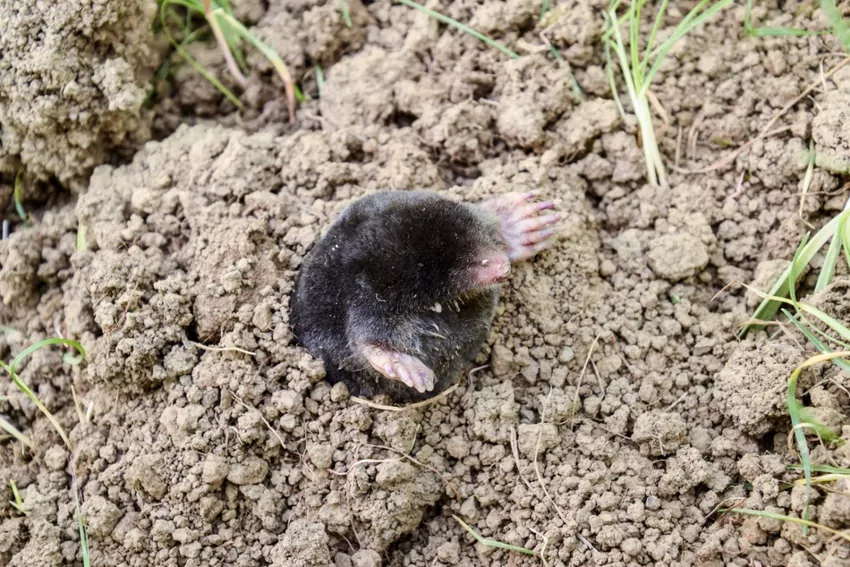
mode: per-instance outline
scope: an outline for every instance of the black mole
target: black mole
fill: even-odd
[[[542,212],[555,206],[550,202],[534,202],[532,193],[511,193],[477,205],[459,203],[429,192],[385,191],[367,195],[348,207],[306,256],[299,271],[292,302],[291,321],[297,338],[313,355],[324,360],[329,383],[344,381],[353,395],[368,396],[386,394],[397,403],[427,399],[446,389],[461,370],[471,362],[487,339],[502,283],[509,275],[511,263],[529,258],[551,244],[560,215]]]

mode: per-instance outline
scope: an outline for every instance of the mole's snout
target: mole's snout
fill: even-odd
[[[501,251],[489,251],[480,255],[477,265],[473,266],[472,270],[475,283],[480,286],[488,286],[504,282],[509,276],[511,268],[510,261],[507,255]]]

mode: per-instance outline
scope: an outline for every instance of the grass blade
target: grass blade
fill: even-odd
[[[20,171],[15,175],[13,194],[14,207],[21,221],[25,223],[28,221],[28,216],[22,204],[21,195],[21,179],[24,172]]]
[[[0,417],[0,428],[11,436],[30,448],[34,448],[32,444],[28,437],[21,432],[15,427],[1,416]]]
[[[732,0],[723,0],[713,5],[700,14],[689,19],[689,16],[699,11],[703,5],[707,4],[707,0],[703,0],[676,28],[670,38],[654,49],[650,54],[649,58],[654,59],[653,63],[645,77],[642,91],[640,95],[645,97],[645,92],[648,88],[664,59],[671,48],[676,43],[690,31],[704,22],[710,19],[718,12],[732,4]]]
[[[350,14],[350,8],[347,0],[339,0],[339,5],[341,14],[343,18],[344,22],[348,28],[352,28],[353,25]]]
[[[244,104],[226,87],[213,75],[201,65],[187,52],[182,43],[178,43],[171,32],[165,20],[168,8],[171,4],[175,4],[183,6],[190,10],[197,10],[197,6],[183,0],[163,0],[160,6],[160,18],[161,26],[166,36],[179,55],[186,61],[232,103],[240,110],[244,110]]]
[[[827,474],[819,476],[812,478],[812,484],[823,484],[847,479],[849,476],[846,474]],[[796,485],[801,485],[803,480],[804,479],[796,479],[793,484]]]
[[[745,8],[744,23],[745,32],[750,36],[763,38],[768,37],[798,36],[796,37],[819,35],[825,33],[824,31],[809,30],[803,29],[783,27],[753,27],[751,19],[752,0],[747,0]]]
[[[844,475],[850,475],[850,469],[825,465],[812,465],[812,470],[816,472]],[[802,465],[794,463],[796,464],[787,465],[788,468],[796,470],[802,470]]]
[[[649,56],[652,47],[655,43],[656,36],[664,17],[669,0],[663,0],[662,4],[659,8],[649,37],[647,43],[644,54],[644,58],[641,64],[642,72],[645,74],[648,63],[650,59]]]
[[[539,14],[538,22],[542,22],[544,18],[549,11],[551,2],[551,0],[543,0],[541,7],[540,16]]]
[[[29,346],[16,356],[10,364],[0,362],[0,367],[7,372],[18,389],[27,396],[48,419],[65,443],[69,450],[72,450],[72,444],[58,420],[49,411],[30,388],[18,375],[16,371],[18,366],[22,360],[33,352],[39,349],[47,346],[60,344],[74,347],[80,352],[81,356],[78,362],[82,362],[85,356],[85,352],[82,346],[76,341],[68,339],[51,338],[40,341]]]
[[[769,518],[798,524],[804,526],[804,534],[806,527],[811,527],[822,530],[841,538],[850,543],[850,534],[845,532],[836,530],[820,524],[803,519],[769,512],[749,509],[734,508],[732,509],[721,509],[717,512],[725,513],[729,512],[749,515]]]
[[[235,43],[234,38],[234,30],[229,29],[225,32],[224,27],[220,24],[219,19],[213,13],[212,0],[203,0],[203,9],[206,20],[213,32],[220,50],[225,60],[226,65],[231,74],[238,84],[244,89],[247,85],[247,79],[241,70],[234,56],[232,47]],[[225,10],[217,5],[216,10]]]
[[[610,88],[617,108],[622,120],[626,121],[626,115],[616,88],[616,83],[614,75],[614,69],[611,54],[611,49],[610,40],[605,41],[606,73],[608,78]],[[606,19],[608,17],[606,13]]]
[[[768,321],[772,319],[779,309],[780,299],[789,296],[789,287],[796,287],[796,280],[791,278],[794,266],[793,262],[782,274],[768,293],[762,294],[763,300],[752,316],[754,320]],[[840,220],[840,215],[830,220],[814,237],[805,244],[799,252],[799,260],[802,265],[807,265],[834,233]],[[739,337],[743,338],[751,327],[762,327],[758,325],[748,325],[739,332]]]
[[[842,246],[845,256],[845,260],[850,268],[850,223],[845,221],[843,224],[843,229],[839,231],[840,236],[842,241]],[[846,210],[843,214],[842,215],[846,214]]]
[[[803,181],[798,215],[803,220],[803,216],[805,201],[807,195],[813,178],[815,162],[816,162],[816,154],[814,146],[814,140],[810,140],[809,148],[807,154],[808,165],[807,166]]]
[[[456,515],[452,514],[453,518],[469,533],[480,543],[486,546],[513,551],[529,555],[535,556],[539,555],[535,551],[522,547],[510,545],[492,539],[484,538],[475,531]]]
[[[82,559],[84,567],[91,567],[90,549],[87,534],[87,528],[77,492],[76,479],[72,484],[72,491],[74,499],[75,511],[77,518],[78,529],[80,538],[80,543]]]
[[[296,99],[303,101],[303,95],[297,89],[286,66],[277,53],[260,40],[253,34],[240,22],[221,8],[212,11],[212,16],[223,19],[244,39],[250,43],[263,54],[274,67],[282,79],[288,100],[290,124],[295,122],[295,105]]]
[[[794,434],[803,468],[806,483],[805,502],[803,513],[803,519],[808,521],[808,511],[811,494],[811,463],[805,433],[800,425],[802,422],[801,411],[801,406],[796,398],[796,392],[797,380],[803,367],[798,367],[793,373],[788,383],[787,394],[787,401],[788,411],[791,418]],[[806,530],[804,526],[804,535]]]
[[[400,3],[412,8],[416,9],[429,16],[464,32],[472,36],[497,49],[511,58],[519,58],[519,55],[500,43],[484,35],[468,26],[442,14],[424,6],[412,0],[396,0]]]
[[[845,51],[850,52],[850,29],[837,7],[834,0],[821,0],[820,4],[821,10],[831,25],[833,33],[842,45]]]
[[[783,308],[783,312],[788,318],[806,337],[822,354],[829,354],[833,352],[827,346],[793,315],[788,311]],[[832,362],[839,366],[846,373],[850,374],[850,364],[848,361],[841,359],[835,359]]]
[[[640,90],[643,75],[639,52],[640,18],[640,9],[642,5],[647,0],[633,0],[629,9],[628,15],[629,29],[629,49],[631,57],[631,66],[632,76],[636,86],[636,90]]]
[[[812,467],[807,442],[803,428],[805,424],[803,420],[801,404],[797,401],[796,394],[797,381],[802,370],[810,366],[837,358],[850,356],[850,351],[843,351],[839,352],[812,356],[794,370],[788,383],[787,396],[788,411],[792,422],[795,439],[797,443],[806,483],[806,491],[805,504],[803,512],[803,520],[808,521],[808,512],[811,493],[811,487]],[[806,524],[802,531],[806,534]]]
[[[850,337],[850,330],[841,323],[829,315],[820,310],[815,307],[805,303],[796,303],[792,300],[768,295],[752,287],[745,284],[746,288],[764,298],[769,299],[778,303],[782,303],[794,306],[798,310],[814,316],[819,319],[846,340]]]
[[[816,317],[838,334],[846,341],[850,340],[850,330],[836,319],[811,305],[803,303],[799,303],[800,310]]]
[[[803,262],[802,257],[802,253],[810,237],[810,233],[807,233],[803,238],[792,259],[791,266],[791,280],[795,282],[799,281],[805,267],[810,262]],[[796,285],[789,286],[789,297],[793,305],[799,310],[796,294]]]
[[[841,222],[832,239],[826,255],[814,289],[814,294],[822,290],[831,283],[835,273],[836,267],[841,251],[841,235],[844,223]]]
[[[58,345],[70,346],[77,350],[80,354],[80,358],[74,363],[78,364],[84,361],[85,357],[85,351],[80,343],[71,339],[57,338],[49,338],[35,343],[26,348],[14,358],[12,362],[8,367],[9,373],[16,373],[17,367],[21,361],[34,352],[47,346]]]
[[[316,84],[317,83],[318,96],[321,97],[323,89],[324,89],[325,81],[324,73],[320,65],[315,65]]]
[[[9,502],[13,507],[21,513],[28,517],[29,514],[24,508],[23,502],[15,482],[10,479],[9,482],[11,490],[13,495],[13,500]]]

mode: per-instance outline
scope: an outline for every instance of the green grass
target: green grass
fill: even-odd
[[[315,65],[315,72],[318,95],[320,98],[324,89],[325,82],[325,78],[323,70],[320,65]]]
[[[239,21],[234,16],[228,0],[159,0],[159,23],[164,33],[177,52],[185,60],[240,110],[245,108],[237,96],[220,82],[212,73],[197,62],[186,50],[186,46],[197,39],[206,30],[195,27],[193,16],[202,16],[213,33],[226,62],[229,72],[237,83],[244,88],[248,82],[243,73],[248,69],[241,51],[242,41],[247,42],[260,52],[273,66],[283,81],[288,102],[290,122],[295,121],[295,104],[304,100],[304,96],[294,83],[286,66],[278,54],[259,39]],[[173,25],[179,27],[182,39],[178,42],[171,30]],[[176,7],[185,8],[185,16],[181,17]]]
[[[812,474],[815,469],[811,462],[806,437],[806,430],[815,434],[824,442],[835,442],[840,440],[838,434],[817,421],[814,417],[797,399],[796,391],[798,378],[803,369],[825,362],[832,362],[846,374],[850,374],[850,364],[845,358],[850,355],[850,327],[809,303],[799,301],[796,288],[804,273],[828,243],[813,291],[818,294],[833,282],[839,262],[845,261],[850,268],[850,200],[844,210],[833,218],[812,237],[810,232],[806,234],[799,245],[790,264],[767,294],[746,286],[763,299],[751,319],[741,330],[742,337],[754,326],[763,327],[764,323],[775,316],[779,310],[806,338],[820,354],[812,356],[795,369],[789,380],[786,394],[788,410],[804,476],[806,494],[803,520],[808,520],[808,510],[813,482],[823,482],[825,479],[813,479]]]
[[[850,28],[842,16],[835,3],[834,0],[821,0],[820,4],[821,10],[826,18],[829,22],[833,33],[839,41],[846,52],[850,53]]]
[[[25,223],[28,223],[29,218],[23,206],[22,201],[21,182],[23,174],[23,171],[19,171],[15,176],[13,192],[13,200],[15,209],[21,221]]]
[[[647,181],[654,186],[668,187],[667,174],[659,151],[647,94],[651,84],[661,65],[672,46],[692,30],[732,4],[732,0],[721,0],[716,2],[701,0],[680,22],[667,40],[656,45],[656,39],[665,15],[669,0],[662,0],[659,7],[645,46],[642,51],[639,44],[641,19],[641,12],[649,0],[633,0],[623,15],[617,15],[623,0],[612,0],[605,14],[606,30],[603,36],[610,85],[619,109],[623,110],[617,93],[612,60],[616,58],[636,118],[639,125],[647,172]],[[625,40],[620,28],[625,24],[629,35]]]
[[[543,0],[541,7],[541,10],[539,15],[538,22],[542,22],[549,11],[551,7],[551,0]]]
[[[35,343],[26,348],[8,363],[0,361],[0,368],[7,373],[16,387],[31,400],[41,413],[45,416],[62,439],[69,452],[73,455],[73,446],[64,429],[55,417],[39,399],[33,390],[22,380],[17,371],[22,361],[34,352],[40,349],[58,345],[71,347],[79,352],[79,358],[62,357],[65,361],[74,364],[80,364],[85,359],[85,351],[78,341],[61,338],[49,338]],[[72,471],[72,490],[80,539],[81,552],[84,567],[90,567],[91,561],[86,527],[79,500],[76,478]],[[0,422],[0,427],[13,436],[18,438],[12,430],[16,431],[7,421]],[[12,492],[17,492],[15,488]]]
[[[817,523],[803,519],[779,514],[771,512],[757,510],[737,508],[731,509],[721,509],[717,512],[724,513],[733,513],[742,514],[773,519],[785,522],[795,523],[803,526],[804,528],[811,527],[824,531],[833,535],[834,537],[843,539],[850,543],[850,534],[844,531],[839,531]]]
[[[6,432],[11,437],[16,439],[23,444],[30,448],[34,447],[28,437],[21,432],[4,418],[0,417],[0,429]]]
[[[24,515],[28,515],[28,512],[24,509],[24,505],[16,484],[13,480],[9,480],[10,487],[13,495],[13,500],[9,502],[14,508]]]
[[[415,9],[441,22],[453,27],[478,39],[488,45],[498,50],[513,59],[518,59],[520,55],[501,43],[477,31],[469,26],[424,6],[412,0],[395,0],[398,2],[407,6]],[[573,91],[579,101],[583,103],[584,95],[572,71],[568,69]],[[566,63],[558,48],[547,41],[547,47],[555,59],[562,63]],[[545,0],[541,8],[540,19],[541,21],[549,11],[549,0]]]
[[[812,471],[833,474],[846,475],[850,475],[850,469],[847,468],[835,467],[827,465],[812,465]],[[791,464],[787,466],[789,469],[798,470],[802,469],[802,464]]]
[[[796,301],[796,286],[802,274],[826,244],[830,243],[815,289],[816,293],[832,282],[842,249],[847,262],[850,267],[850,225],[848,221],[850,209],[846,207],[844,211],[834,217],[813,236],[809,233],[804,237],[792,261],[767,293],[757,292],[763,299],[748,322],[743,326],[739,334],[742,339],[752,328],[763,328],[763,323],[772,319],[783,304],[791,305],[797,312],[802,311],[817,318],[827,325],[839,331],[839,335],[850,343],[850,335],[844,335],[845,327],[830,317],[811,306]]]
[[[538,556],[537,552],[523,547],[511,545],[495,540],[483,537],[456,515],[452,514],[452,516],[467,532],[475,538],[478,543],[486,546],[520,553],[534,556]]]
[[[339,4],[340,12],[344,22],[348,28],[352,28],[353,25],[350,14],[350,8],[347,0],[338,0]]]

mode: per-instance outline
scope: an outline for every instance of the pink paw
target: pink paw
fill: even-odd
[[[561,219],[561,215],[557,213],[539,214],[555,207],[552,201],[538,202],[530,202],[535,193],[509,193],[484,202],[482,206],[495,213],[499,220],[499,228],[500,234],[507,247],[507,255],[512,262],[521,261],[532,257],[552,244],[555,236],[560,230],[557,224]]]
[[[416,357],[398,352],[384,349],[375,345],[367,345],[362,348],[363,354],[377,372],[389,379],[398,380],[421,393],[434,390],[436,379],[434,372]]]

